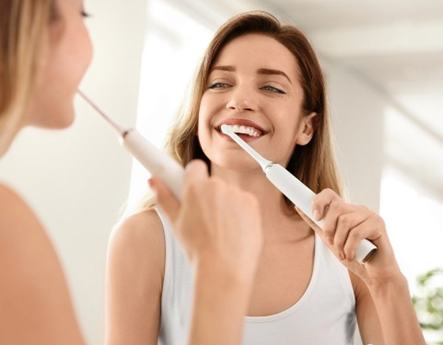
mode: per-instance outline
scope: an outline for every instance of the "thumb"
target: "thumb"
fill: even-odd
[[[171,221],[175,223],[179,213],[180,207],[180,203],[172,192],[166,184],[159,178],[154,177],[148,180],[149,184],[151,188],[155,193],[157,198],[158,203],[165,212]]]
[[[199,184],[205,181],[209,178],[208,172],[208,168],[205,162],[199,159],[195,159],[188,163],[185,169],[185,174],[184,189],[187,189],[191,185],[195,184]]]

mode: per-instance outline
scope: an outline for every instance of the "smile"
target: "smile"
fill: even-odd
[[[248,142],[251,141],[256,140],[266,134],[266,133],[261,130],[254,127],[243,125],[230,125],[234,132],[238,134],[242,139]],[[221,132],[221,125],[215,128],[216,130],[224,139],[232,141],[232,139],[228,136]]]
[[[236,118],[227,118],[218,124],[215,129],[218,133],[223,138],[227,140],[232,141],[230,137],[221,132],[221,125],[225,124],[231,126],[232,130],[241,137],[244,141],[253,141],[258,139],[262,137],[268,133],[266,130],[254,121],[248,119]]]

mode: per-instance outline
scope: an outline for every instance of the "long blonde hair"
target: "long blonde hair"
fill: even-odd
[[[55,13],[55,0],[2,0],[0,4],[0,155],[6,150],[15,135],[22,125],[24,113],[29,101],[37,76],[38,66],[47,32],[49,23]]]
[[[177,120],[168,136],[165,146],[169,154],[183,166],[194,159],[203,159],[210,169],[210,161],[203,152],[197,136],[197,125],[201,99],[206,89],[207,79],[215,61],[223,48],[231,41],[240,36],[252,33],[259,33],[273,38],[290,50],[296,59],[300,69],[300,81],[304,95],[302,107],[305,116],[313,112],[317,113],[315,127],[315,133],[310,143],[304,146],[297,146],[290,159],[287,168],[295,176],[316,193],[325,188],[329,188],[342,195],[342,188],[335,161],[330,131],[330,121],[327,110],[324,78],[316,55],[310,43],[301,31],[291,25],[282,25],[277,18],[266,12],[260,11],[253,11],[244,13],[234,17],[227,22],[218,30],[206,51],[198,72],[188,110],[182,113]],[[146,195],[140,206],[138,211],[155,206],[155,201],[151,195]],[[292,208],[293,204],[285,198],[286,203]]]

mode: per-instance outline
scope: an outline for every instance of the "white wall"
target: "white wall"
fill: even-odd
[[[82,327],[89,344],[103,344],[104,304],[104,274],[106,247],[111,227],[117,219],[122,205],[128,196],[131,165],[130,158],[119,145],[114,135],[89,107],[77,99],[77,120],[70,129],[59,132],[51,132],[33,129],[27,129],[22,132],[10,151],[0,164],[0,178],[9,182],[30,202],[40,216],[55,243],[65,268]],[[134,0],[127,2],[112,0],[86,1],[86,8],[92,15],[88,22],[95,48],[94,61],[81,87],[87,93],[113,117],[122,123],[131,124],[135,122],[139,81],[140,62],[146,25],[145,14],[146,0]]]
[[[328,97],[335,141],[339,168],[345,183],[350,201],[354,203],[365,205],[377,212],[379,208],[380,186],[384,157],[384,133],[383,126],[384,111],[387,106],[386,101],[375,92],[360,78],[351,71],[333,62],[324,62],[323,66],[327,84]]]
[[[335,146],[339,167],[346,189],[347,196],[352,203],[365,205],[375,211],[379,211],[380,187],[384,156],[383,146],[384,142],[383,122],[385,102],[380,96],[374,92],[357,76],[339,64],[329,61],[323,61],[322,65],[327,83],[328,102],[332,123]],[[354,336],[355,345],[362,345],[358,330]]]

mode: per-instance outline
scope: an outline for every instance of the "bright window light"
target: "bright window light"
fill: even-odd
[[[206,27],[187,15],[181,12],[165,1],[155,0],[149,2],[147,31],[143,56],[142,60],[140,93],[136,128],[157,147],[163,147],[165,137],[180,108],[184,103],[187,92],[193,81],[198,66],[213,33]],[[138,162],[134,161],[132,170],[128,210],[143,196],[147,189],[147,180],[150,175]]]

